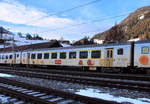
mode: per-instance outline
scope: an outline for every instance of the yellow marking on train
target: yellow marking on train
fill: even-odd
[[[104,59],[100,59],[100,64],[99,62],[100,66],[104,66]]]

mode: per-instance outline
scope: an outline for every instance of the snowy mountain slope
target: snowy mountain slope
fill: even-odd
[[[9,47],[13,46],[13,42],[15,46],[18,46],[27,45],[39,43],[50,42],[49,40],[28,40],[24,37],[19,36],[17,33],[11,33],[13,34],[9,34],[11,38],[11,40],[10,41],[6,41],[6,43],[5,44],[1,44],[0,47],[0,48]],[[13,41],[14,38],[14,43]],[[4,45],[5,45],[5,46],[4,47]]]

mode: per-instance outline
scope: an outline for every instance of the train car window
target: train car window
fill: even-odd
[[[19,54],[17,54],[17,59],[19,56]]]
[[[76,58],[76,52],[69,52],[69,58],[72,59]]]
[[[9,59],[12,59],[12,55],[11,56],[10,54]]]
[[[44,53],[44,59],[49,59],[49,53]]]
[[[8,56],[6,54],[6,59],[8,59]]]
[[[117,51],[118,56],[119,55],[123,55],[123,48],[119,48]]]
[[[110,54],[110,58],[114,57],[113,56],[113,51],[111,49]]]
[[[36,55],[35,54],[31,54],[31,59],[35,59],[36,57]]]
[[[52,59],[56,59],[57,57],[57,53],[52,53],[51,56]]]
[[[25,57],[25,53],[24,52],[23,57]]]
[[[109,51],[107,51],[107,58],[109,58]]]
[[[42,59],[42,53],[38,53],[37,55],[37,59]]]
[[[3,54],[2,59],[5,59],[5,56]]]
[[[147,46],[145,46],[141,48],[141,54],[148,54],[149,52],[149,47]]]
[[[88,58],[88,51],[81,51],[79,54],[79,56],[81,59]]]
[[[91,58],[100,58],[101,56],[101,51],[99,50],[95,51],[92,51],[91,56]]]
[[[60,59],[66,59],[66,52],[61,52],[60,55]]]

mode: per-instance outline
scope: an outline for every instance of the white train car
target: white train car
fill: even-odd
[[[0,54],[0,64],[6,64],[10,65],[15,64],[21,64],[21,59],[20,61],[21,57],[21,52],[3,52],[1,53]]]
[[[94,69],[98,67],[130,67],[131,65],[131,61],[132,55],[130,54],[132,50],[132,46],[131,43],[122,43],[118,44],[112,44],[94,45],[78,46],[72,47],[58,48],[54,48],[35,50],[27,50],[22,52],[22,56],[21,61],[22,64],[37,65],[48,65],[67,66],[80,66],[89,67]]]
[[[124,43],[115,43],[109,44],[95,45],[75,46],[69,47],[53,48],[34,50],[27,50],[15,52],[9,52],[11,51],[5,52],[0,52],[0,64],[2,64],[7,65],[5,64],[11,65],[15,64],[19,65],[23,64],[24,65],[53,66],[78,66],[93,69],[102,68],[106,68],[111,69],[113,66],[114,70],[116,68],[120,69],[122,68],[126,69],[130,66],[130,69],[137,69],[135,70],[142,69],[146,70],[150,69],[150,41],[144,41],[142,42],[138,42],[132,43],[134,42]]]
[[[13,61],[13,57],[11,53],[9,52],[2,52],[4,53],[0,53],[0,63],[3,64],[11,64]]]
[[[150,41],[145,41],[141,42],[136,42],[134,45],[134,66],[137,68],[142,68],[140,69],[146,68],[150,68]]]

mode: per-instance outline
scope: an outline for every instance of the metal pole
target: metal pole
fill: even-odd
[[[14,67],[15,56],[14,43],[14,34],[11,35],[13,35],[12,42],[12,47],[13,59],[12,66],[13,64],[12,69],[14,69]]]

